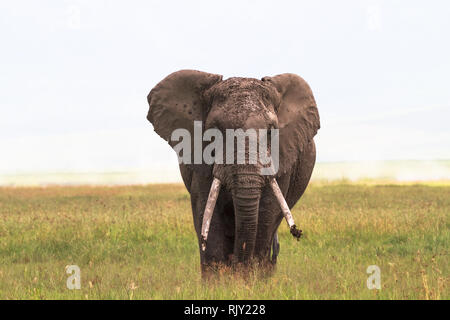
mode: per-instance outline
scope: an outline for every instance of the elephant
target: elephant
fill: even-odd
[[[250,266],[255,265],[272,266],[276,264],[279,248],[277,230],[283,218],[287,219],[292,234],[299,239],[301,232],[294,223],[290,210],[302,196],[310,180],[316,158],[316,147],[313,139],[320,127],[320,121],[317,106],[311,89],[305,80],[296,74],[286,73],[261,79],[238,77],[224,79],[221,75],[192,70],[182,70],[170,74],[156,85],[147,96],[149,107],[147,118],[151,123],[156,133],[176,149],[173,133],[176,129],[182,129],[192,134],[196,131],[195,125],[200,123],[202,130],[215,129],[225,134],[228,129],[239,130],[258,129],[277,130],[279,162],[277,170],[265,175],[261,174],[264,163],[233,163],[179,162],[179,168],[184,184],[190,194],[194,226],[199,246],[202,275],[212,272],[219,266]],[[205,151],[205,141],[201,142],[199,152]],[[266,146],[266,153],[272,154],[273,150]],[[195,144],[191,135],[190,143]]]

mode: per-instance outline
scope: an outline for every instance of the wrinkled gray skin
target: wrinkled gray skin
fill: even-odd
[[[172,146],[179,143],[170,141],[171,133],[178,128],[188,129],[193,137],[193,121],[198,120],[204,123],[203,133],[208,128],[219,128],[225,138],[225,129],[280,128],[280,167],[275,176],[288,205],[291,209],[304,192],[310,179],[315,162],[316,153],[313,138],[320,127],[319,117],[314,97],[307,83],[295,74],[283,74],[273,77],[265,77],[261,80],[249,78],[233,78],[222,80],[223,76],[190,70],[183,70],[171,74],[154,87],[148,96],[149,110],[147,118],[153,125],[156,132]],[[222,183],[212,219],[205,253],[200,249],[201,265],[204,274],[219,264],[250,265],[254,262],[269,266],[275,264],[278,244],[276,232],[283,218],[279,204],[268,184],[270,176],[262,176],[260,172],[261,164],[252,165],[209,165],[205,164],[193,165],[180,164],[180,170],[184,183],[190,194],[195,229],[197,234],[200,248],[202,219],[213,178],[218,178]],[[301,221],[297,221],[297,225],[301,226]]]

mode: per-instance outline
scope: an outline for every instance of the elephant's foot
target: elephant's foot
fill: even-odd
[[[203,280],[207,280],[216,279],[225,274],[231,273],[231,267],[229,263],[215,262],[211,263],[205,263],[201,265],[201,272],[202,278]]]
[[[234,255],[229,255],[229,260],[225,262],[217,262],[201,263],[201,272],[202,280],[209,281],[218,279],[223,276],[227,276],[240,277],[247,280],[253,277],[262,278],[262,279],[271,277],[276,268],[276,260],[260,257],[254,257],[246,262],[239,262],[233,259]]]

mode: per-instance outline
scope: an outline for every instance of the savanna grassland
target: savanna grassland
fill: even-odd
[[[297,223],[306,235],[299,243],[292,238],[284,221],[279,230],[281,250],[276,271],[272,277],[263,278],[252,275],[246,280],[225,275],[205,282],[200,277],[199,255],[192,220],[189,196],[183,185],[164,185],[101,187],[60,187],[0,188],[0,299],[449,299],[450,184],[406,184],[344,183],[312,183],[292,212]],[[78,265],[81,270],[81,290],[69,290],[66,286],[67,275],[64,268],[69,265]],[[368,276],[366,270],[369,265],[378,265],[381,271],[381,290],[368,290],[366,283]]]

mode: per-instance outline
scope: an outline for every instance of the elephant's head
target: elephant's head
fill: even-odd
[[[181,128],[190,132],[193,140],[195,127],[193,121],[201,121],[203,131],[212,128],[218,129],[227,138],[226,129],[253,129],[257,132],[265,132],[256,129],[279,129],[279,165],[279,169],[266,176],[260,171],[265,165],[259,161],[249,163],[249,144],[247,139],[244,152],[246,164],[230,164],[226,142],[220,152],[223,160],[209,165],[215,179],[214,179],[204,216],[203,233],[207,236],[209,222],[220,187],[224,186],[232,196],[235,215],[235,232],[234,255],[237,261],[245,262],[252,256],[255,244],[260,200],[262,189],[271,186],[285,214],[289,217],[290,213],[275,178],[291,171],[303,151],[315,135],[320,126],[318,112],[313,95],[307,83],[295,74],[283,74],[272,77],[265,77],[261,80],[246,78],[232,78],[225,80],[219,75],[190,70],[183,70],[171,74],[152,89],[148,97],[150,107],[147,118],[153,124],[155,131],[173,147],[178,143],[170,139],[173,131]],[[266,154],[271,154],[270,144],[266,144]],[[191,169],[196,171],[196,165],[192,164]],[[240,151],[234,148],[234,156]],[[261,145],[258,150],[261,155]],[[288,221],[292,227],[293,221]],[[262,141],[257,139],[258,145]]]

